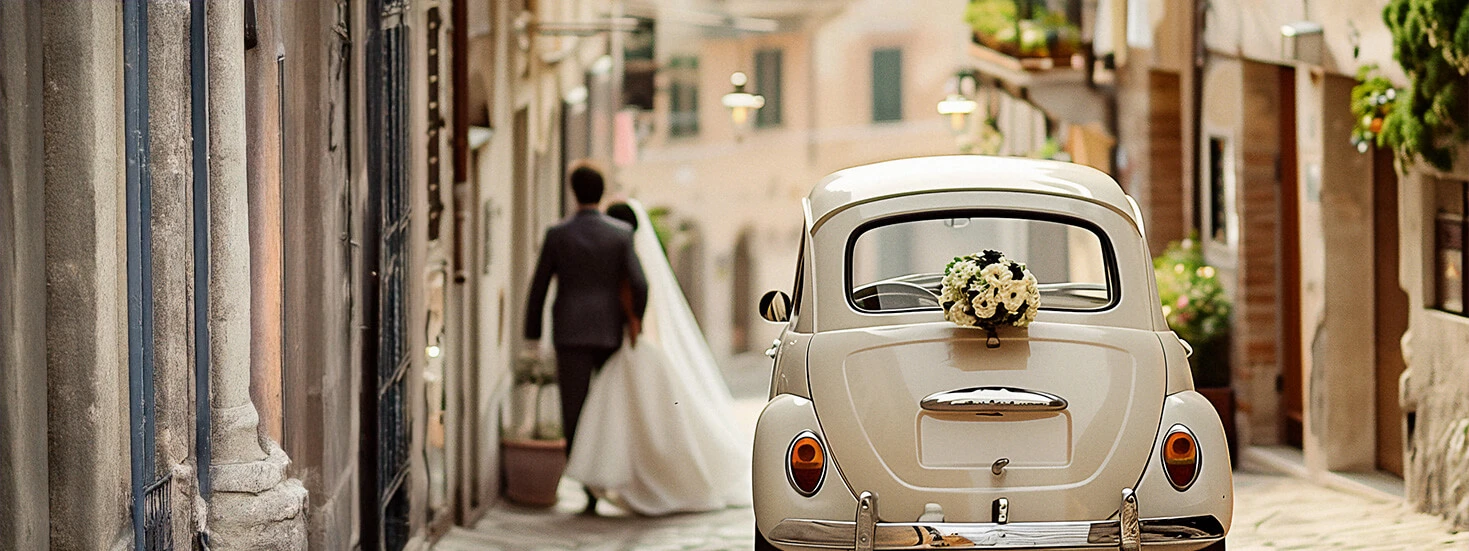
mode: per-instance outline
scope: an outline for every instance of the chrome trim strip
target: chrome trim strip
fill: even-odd
[[[1069,406],[1065,399],[1050,393],[1012,387],[992,386],[983,386],[950,390],[931,394],[923,399],[920,404],[922,409],[935,412],[955,413],[1054,412],[1064,410]]]
[[[988,523],[876,523],[873,550],[886,550],[1032,548],[1081,548],[1118,549],[1122,544],[1120,524],[1118,520],[1095,521],[1011,523],[1003,525]],[[852,549],[856,523],[852,521],[836,521],[801,519],[788,519],[778,523],[766,536],[774,543],[822,549]],[[1219,521],[1211,515],[1184,517],[1144,519],[1139,520],[1141,544],[1146,547],[1179,543],[1205,543],[1221,539],[1225,533]]]

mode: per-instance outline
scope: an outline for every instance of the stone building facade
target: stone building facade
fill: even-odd
[[[1140,201],[1155,250],[1197,231],[1208,261],[1217,266],[1234,301],[1231,357],[1238,435],[1247,458],[1263,449],[1299,450],[1299,462],[1316,477],[1341,473],[1378,473],[1401,479],[1407,499],[1421,509],[1448,515],[1464,525],[1463,407],[1463,363],[1450,360],[1464,338],[1460,316],[1444,312],[1435,301],[1434,221],[1440,210],[1434,195],[1442,183],[1464,179],[1398,161],[1387,151],[1358,152],[1349,139],[1355,119],[1348,106],[1357,68],[1374,63],[1394,82],[1403,82],[1381,14],[1386,1],[1369,0],[1328,3],[1221,1],[1200,12],[1196,3],[1170,0],[1127,1],[1127,50],[1118,67],[1119,153],[1119,181]]]

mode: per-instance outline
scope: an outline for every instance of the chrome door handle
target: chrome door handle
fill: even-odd
[[[1007,412],[1045,412],[1066,410],[1068,402],[1060,397],[1050,393],[1010,387],[988,386],[964,388],[934,393],[924,398],[919,405],[926,411],[945,412],[1000,413]]]
[[[781,343],[781,339],[775,339],[770,347],[763,352],[768,358],[774,359],[776,356]]]

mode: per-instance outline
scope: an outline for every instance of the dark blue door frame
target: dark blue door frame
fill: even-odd
[[[153,290],[152,277],[151,192],[149,130],[147,7],[143,0],[125,0],[122,7],[126,180],[127,293],[130,461],[134,549],[141,550],[171,549],[171,512],[169,508],[170,477],[158,477],[156,462],[155,425]]]

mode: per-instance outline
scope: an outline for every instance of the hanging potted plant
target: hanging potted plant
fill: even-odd
[[[1162,311],[1171,329],[1193,348],[1189,361],[1196,389],[1212,403],[1223,421],[1232,456],[1235,455],[1234,391],[1231,386],[1230,302],[1224,291],[1215,268],[1205,263],[1201,249],[1195,235],[1187,239],[1171,243],[1165,252],[1154,260],[1156,278]]]
[[[522,358],[516,362],[510,412],[502,429],[501,445],[506,497],[515,504],[539,507],[550,507],[556,504],[557,489],[566,461],[566,448],[559,411],[559,389],[556,383],[554,361],[546,359],[541,358]]]

